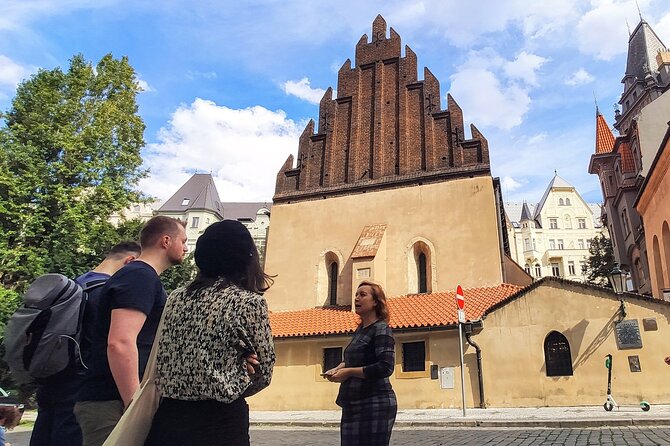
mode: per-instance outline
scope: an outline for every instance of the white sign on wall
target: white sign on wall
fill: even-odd
[[[454,389],[454,374],[455,370],[454,367],[442,367],[440,371],[440,384],[442,389]]]

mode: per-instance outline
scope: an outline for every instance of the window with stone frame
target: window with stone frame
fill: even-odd
[[[571,204],[570,198],[566,198],[566,206],[570,206]]]
[[[334,261],[330,263],[328,273],[328,300],[330,305],[333,306],[337,305],[338,266],[337,262]]]
[[[551,331],[544,340],[544,347],[546,376],[550,377],[563,376],[573,376],[573,371],[571,354],[569,342],[566,337],[562,334],[556,331]]]
[[[525,263],[524,268],[525,272],[529,275],[531,275],[531,270],[530,265],[526,264]]]
[[[425,361],[426,357],[425,346],[425,341],[420,341],[416,342],[410,342],[402,343],[402,371],[404,372],[425,371]]]
[[[553,229],[558,229],[558,225],[557,223],[558,219],[556,218],[550,218],[549,220],[550,224],[550,228]]]
[[[535,276],[539,278],[540,276],[541,278],[541,266],[539,264],[535,264]]]
[[[560,277],[560,265],[557,263],[551,263],[552,273],[552,275],[556,277]]]
[[[199,223],[200,217],[192,217],[192,221],[191,228],[197,228],[199,227]]]
[[[568,264],[568,269],[569,275],[573,276],[576,275],[575,265],[574,261],[569,261]]]
[[[550,239],[549,242],[549,249],[556,249],[555,241],[554,239]]]
[[[329,347],[323,349],[323,372],[324,372],[333,368],[340,364],[342,361],[342,355],[343,351],[342,347]]]
[[[585,247],[584,240],[582,239],[578,239],[578,249],[585,249]]]
[[[563,239],[558,239],[557,242],[557,247],[559,250],[563,250],[564,248],[564,243]]]
[[[584,218],[578,218],[578,228],[581,229],[586,229],[586,219]]]
[[[624,231],[624,233],[626,236],[630,234],[630,223],[629,223],[626,209],[623,209],[621,214],[621,218]]]

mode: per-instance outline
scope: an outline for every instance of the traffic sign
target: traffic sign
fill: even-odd
[[[464,310],[460,309],[458,309],[457,312],[458,318],[458,322],[461,323],[466,323],[465,313]]]
[[[458,308],[458,309],[463,310],[464,308],[464,296],[462,288],[459,284],[457,287],[456,297]]]

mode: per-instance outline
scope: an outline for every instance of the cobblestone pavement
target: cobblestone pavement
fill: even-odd
[[[524,446],[547,445],[574,446],[601,445],[636,445],[670,445],[670,427],[614,427],[608,428],[560,429],[536,428],[484,428],[400,429],[394,430],[391,446],[420,446],[477,445]],[[251,445],[256,446],[296,445],[303,446],[339,446],[339,432],[335,429],[289,428],[252,428],[251,433]],[[8,432],[7,439],[13,446],[28,446],[30,432]]]

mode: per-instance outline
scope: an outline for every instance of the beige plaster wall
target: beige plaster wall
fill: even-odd
[[[639,349],[618,350],[614,335],[614,323],[620,303],[613,294],[576,285],[545,282],[518,299],[491,313],[484,321],[484,329],[472,338],[482,349],[483,377],[487,407],[518,407],[602,405],[606,395],[607,371],[604,365],[605,354],[613,354],[613,395],[619,404],[637,404],[644,399],[653,404],[670,404],[670,389],[666,378],[670,370],[663,360],[670,352],[670,305],[657,301],[644,301],[626,297],[627,319],[636,319],[640,327],[643,347]],[[461,408],[461,387],[457,330],[439,331],[425,331],[408,333],[396,332],[396,368],[390,380],[396,392],[400,409],[421,408]],[[276,342],[277,362],[271,386],[249,400],[253,410],[317,410],[336,409],[335,400],[339,386],[320,377],[324,347],[346,347],[350,337],[340,336]],[[544,339],[553,330],[561,332],[570,342],[574,375],[569,377],[547,377],[544,365]],[[467,344],[464,337],[466,407],[478,407],[480,399],[478,386],[475,348]],[[426,341],[426,372],[402,372],[402,342]],[[434,364],[443,367],[452,367],[454,372],[454,388],[442,389],[439,380],[430,380],[430,366]],[[641,372],[634,373],[629,370],[628,355],[639,355]],[[642,318],[656,318],[658,331],[644,331]]]
[[[666,378],[670,369],[662,359],[670,354],[670,307],[661,303],[625,298],[627,319],[636,319],[640,327],[643,348],[618,350],[613,326],[620,303],[613,294],[574,286],[560,288],[556,282],[548,282],[490,314],[485,320],[483,332],[473,338],[482,347],[485,390],[487,405],[496,407],[596,405],[605,402],[607,373],[604,363],[606,354],[613,354],[613,395],[619,404],[636,404],[645,399],[653,404],[670,403],[670,389]],[[573,377],[547,377],[544,362],[543,340],[553,329],[560,332],[569,340],[573,364]],[[641,372],[634,373],[629,370],[628,355],[639,355]],[[642,318],[656,318],[658,331],[644,331]]]
[[[319,288],[319,270],[325,248],[340,251],[345,259],[338,282],[345,285],[338,287],[338,302],[349,305],[352,294],[351,253],[365,225],[387,223],[385,238],[386,249],[379,252],[377,256],[385,256],[386,279],[383,283],[388,296],[400,295],[416,291],[408,286],[407,247],[412,239],[419,237],[429,240],[436,249],[431,255],[434,266],[433,291],[454,289],[458,283],[465,287],[485,286],[498,284],[502,281],[496,216],[492,181],[491,177],[486,176],[345,196],[320,200],[274,205],[272,211],[272,225],[269,232],[265,269],[270,274],[276,274],[275,283],[265,296],[272,311],[313,307],[326,303],[316,301]]]

